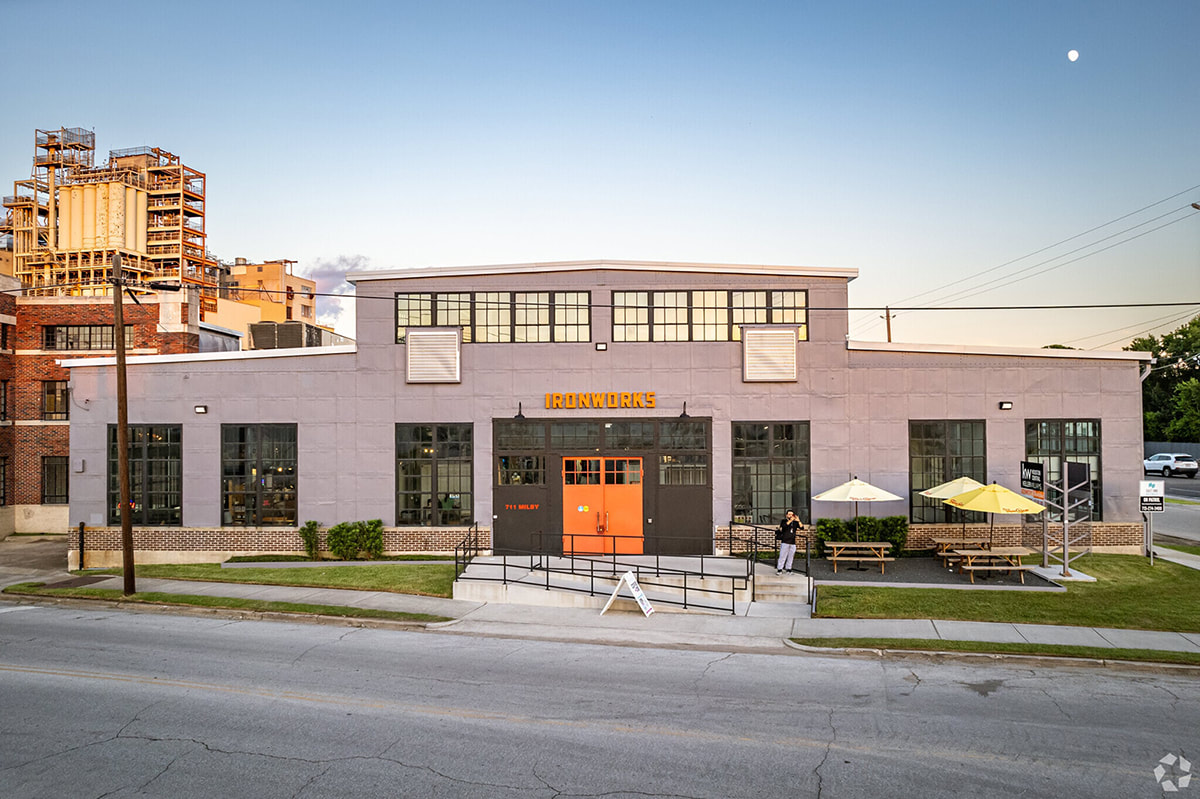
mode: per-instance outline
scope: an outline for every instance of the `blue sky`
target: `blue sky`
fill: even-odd
[[[953,304],[994,305],[1200,301],[1200,187],[1200,90],[1200,2],[1156,2],[554,2],[152,3],[0,2],[7,90],[0,122],[0,182],[28,177],[35,128],[94,128],[99,152],[143,145],[165,148],[208,175],[208,246],[222,259],[295,258],[299,270],[334,280],[344,269],[606,258],[858,267],[850,294],[852,306],[935,305],[977,272],[1000,287],[955,299]],[[892,333],[900,341],[1117,348],[1135,334],[1172,328],[1200,310],[1196,307],[1064,312],[900,312]],[[884,338],[879,312],[852,314],[853,338]],[[1031,254],[1137,210],[1137,214],[1027,259]],[[74,40],[87,48],[72,56],[59,47]]]

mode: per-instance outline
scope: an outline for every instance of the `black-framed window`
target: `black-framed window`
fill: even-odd
[[[9,380],[0,380],[0,421],[4,421],[8,420],[8,406],[9,384]]]
[[[473,424],[406,424],[396,424],[397,525],[449,526],[467,524],[473,522]]]
[[[461,327],[464,343],[498,343],[587,342],[591,340],[590,314],[590,292],[496,292],[396,293],[397,343],[405,342],[407,329],[423,327]]]
[[[69,407],[68,403],[69,391],[68,381],[62,380],[42,381],[42,420],[69,420]]]
[[[690,420],[660,421],[658,430],[659,446],[658,483],[662,486],[707,486],[710,481],[710,450],[708,437],[710,426],[707,420]]]
[[[0,456],[0,506],[4,506],[8,504],[8,456]]]
[[[182,526],[182,425],[128,425],[128,444],[131,514],[133,524],[148,526]],[[120,493],[117,436],[117,425],[108,425],[108,524],[120,524]]]
[[[546,427],[545,422],[525,420],[495,421],[493,427],[496,455],[496,475],[497,485],[545,485],[547,480]]]
[[[298,464],[297,425],[293,423],[277,424],[221,424],[222,476],[221,482],[222,522],[223,526],[297,526],[297,484]]]
[[[1025,423],[1026,451],[1026,461],[1041,461],[1046,464],[1045,476],[1047,483],[1061,483],[1064,462],[1086,463],[1089,467],[1091,487],[1091,507],[1079,506],[1071,515],[1071,520],[1086,518],[1089,510],[1093,520],[1102,521],[1101,422],[1097,419],[1072,420],[1068,419],[1027,419]],[[1052,520],[1061,521],[1061,512],[1048,507],[1047,512]],[[1058,494],[1048,492],[1048,498],[1057,498]]]
[[[41,504],[48,505],[69,504],[68,489],[68,470],[69,458],[65,456],[43,456],[41,463]]]
[[[43,349],[50,350],[113,350],[115,346],[112,325],[47,325],[42,327],[43,333]],[[124,325],[125,344],[128,348],[133,346],[133,325]]]
[[[956,510],[939,499],[922,496],[920,492],[960,477],[969,477],[981,483],[987,483],[986,444],[986,426],[984,420],[909,420],[910,521],[914,523],[943,523],[962,520],[965,512],[967,521],[979,521],[985,518],[985,514]]]
[[[761,524],[777,524],[788,509],[794,510],[803,523],[810,523],[810,427],[808,422],[733,422],[732,427],[732,488],[734,521]]]
[[[781,324],[797,326],[799,340],[807,340],[807,290],[764,290],[742,291],[708,289],[668,291],[614,291],[612,295],[612,338],[613,342],[739,341],[741,325]]]

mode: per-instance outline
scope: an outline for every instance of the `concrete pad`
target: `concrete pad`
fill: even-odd
[[[1114,647],[1121,648],[1143,649],[1188,652],[1200,652],[1200,645],[1181,634],[1172,632],[1107,629],[1097,630],[1104,638],[1111,642]]]
[[[1027,643],[1026,639],[1010,624],[1004,623],[988,623],[957,621],[937,620],[933,622],[941,638],[948,641],[966,641],[1000,643]]]
[[[790,637],[850,637],[938,639],[939,635],[932,621],[927,620],[843,619],[794,619]]]
[[[781,618],[793,619],[798,618],[811,618],[811,606],[803,602],[786,602],[756,601],[749,604],[744,615],[748,617]]]
[[[1055,582],[1096,582],[1096,578],[1088,575],[1075,569],[1071,569],[1069,577],[1063,577],[1060,564],[1049,567],[1034,566],[1030,571],[1041,578]]]
[[[1046,625],[1018,624],[1013,627],[1030,643],[1067,645],[1113,648],[1111,644],[1093,628]]]
[[[1200,634],[1194,633],[1180,633],[1184,638],[1190,642],[1195,644],[1200,645]]]

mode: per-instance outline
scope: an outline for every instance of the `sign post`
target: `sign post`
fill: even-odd
[[[1045,501],[1045,471],[1043,462],[1021,461],[1020,466],[1020,494],[1040,500]],[[1040,513],[1043,536],[1042,563],[1043,568],[1049,568],[1048,513]]]
[[[1152,566],[1154,562],[1153,553],[1153,513],[1165,512],[1165,480],[1144,480],[1140,482],[1139,499],[1140,509],[1146,524],[1144,539],[1144,545]]]

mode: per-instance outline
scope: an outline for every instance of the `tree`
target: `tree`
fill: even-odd
[[[1200,439],[1195,432],[1189,435],[1182,432],[1190,428],[1185,423],[1175,424],[1187,416],[1187,398],[1196,396],[1187,388],[1177,398],[1177,393],[1182,385],[1200,378],[1200,315],[1175,330],[1164,334],[1161,338],[1153,336],[1135,338],[1124,350],[1151,352],[1157,359],[1150,374],[1143,382],[1144,440],[1150,441],[1196,441]]]
[[[1200,379],[1193,378],[1179,384],[1174,391],[1174,418],[1166,429],[1168,441],[1200,442]]]

